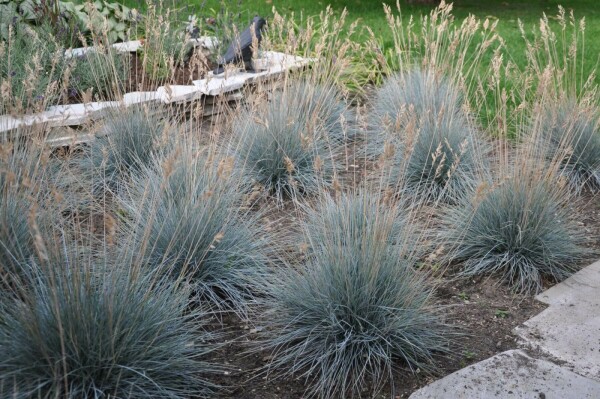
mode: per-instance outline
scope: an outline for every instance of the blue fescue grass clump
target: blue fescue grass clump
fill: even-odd
[[[163,137],[166,125],[160,114],[151,109],[146,109],[139,107],[133,107],[126,110],[122,109],[110,111],[100,128],[99,137],[90,143],[88,154],[83,161],[83,168],[92,183],[92,192],[96,195],[105,191],[103,190],[116,191],[129,179],[131,173],[138,171],[144,166],[150,163],[154,154],[161,150],[160,141]]]
[[[363,236],[369,237],[376,231],[384,216],[389,216],[390,220],[383,220],[384,226],[378,239],[386,240],[390,245],[401,244],[412,250],[418,249],[407,242],[401,242],[403,238],[408,238],[405,232],[407,228],[405,218],[397,215],[392,211],[383,211],[381,202],[376,194],[370,194],[361,191],[355,194],[345,194],[337,201],[327,195],[318,208],[303,207],[307,213],[308,219],[305,233],[309,235],[304,240],[316,245],[308,245],[312,252],[318,251],[321,244],[330,241],[340,245],[351,247],[355,246],[360,247],[370,244],[370,240],[362,240]],[[405,203],[399,206],[405,207]]]
[[[59,167],[44,148],[33,143],[21,144],[18,139],[13,143],[0,143],[0,287],[7,288],[12,288],[21,281],[29,268],[28,262],[37,258],[37,252],[35,237],[47,234],[48,227],[52,224],[52,220],[59,211],[60,206],[53,194],[58,173]],[[50,198],[54,209],[48,211]],[[24,133],[18,131],[17,136]]]
[[[20,176],[23,166],[16,155],[3,153],[0,162],[0,260],[1,280],[5,285],[10,283],[19,273],[22,264],[35,255],[35,248],[27,217],[33,202],[28,194],[27,190],[22,190],[24,176]]]
[[[412,370],[432,371],[434,353],[449,351],[448,332],[432,299],[432,290],[425,277],[414,269],[417,263],[415,233],[408,224],[398,218],[396,208],[383,205],[379,197],[363,192],[357,195],[343,195],[337,200],[327,197],[320,206],[308,212],[307,220],[303,227],[305,239],[308,245],[306,264],[301,270],[286,270],[280,273],[271,288],[265,319],[267,325],[266,340],[260,344],[273,352],[269,368],[287,375],[301,376],[307,380],[309,394],[325,398],[358,396],[369,386],[375,394],[385,383],[391,380],[396,367],[406,366]]]
[[[204,154],[194,154],[190,151],[177,152],[166,159],[157,158],[152,166],[144,168],[133,180],[131,195],[122,202],[130,217],[125,234],[130,230],[139,240],[137,245],[143,250],[150,265],[173,277],[189,281],[193,286],[197,295],[207,303],[218,309],[232,309],[242,316],[267,278],[270,249],[274,244],[266,240],[264,228],[259,219],[260,213],[251,214],[244,210],[244,193],[247,189],[233,172],[233,159],[227,158],[217,162]]]
[[[393,157],[391,166],[387,179],[389,185],[397,189],[412,193],[424,199],[439,201],[452,202],[467,194],[472,193],[484,171],[484,166],[481,146],[471,128],[465,121],[460,119],[452,120],[443,119],[438,121],[429,121],[423,122],[418,130],[412,143],[401,142]]]
[[[374,111],[379,118],[395,121],[403,109],[411,108],[420,120],[429,117],[436,118],[442,113],[449,117],[456,116],[462,113],[462,107],[463,97],[459,91],[445,79],[438,76],[432,71],[414,69],[408,72],[391,76],[379,90],[374,105]]]
[[[406,191],[426,200],[451,202],[473,190],[483,168],[483,142],[478,139],[468,115],[464,112],[462,94],[450,82],[431,71],[414,70],[406,73],[391,76],[378,92],[371,112],[367,150],[369,156],[379,156],[390,162],[385,179],[388,185],[399,191]]]
[[[383,144],[387,141],[403,140],[409,132],[407,130],[419,129],[425,122],[439,122],[443,125],[450,121],[467,119],[463,111],[463,97],[459,90],[442,77],[438,77],[433,71],[412,70],[403,74],[399,74],[389,77],[381,88],[377,90],[369,120],[369,131],[370,131],[368,147],[371,155],[379,154],[383,149]]]
[[[311,85],[302,82],[293,84],[282,91],[275,93],[271,101],[261,107],[241,113],[234,123],[234,133],[239,139],[235,146],[236,156],[245,169],[248,180],[263,187],[280,201],[287,197],[316,194],[323,188],[331,185],[337,167],[334,158],[336,144],[343,140],[345,134],[340,120],[341,110],[328,93],[330,89],[322,88],[314,89]]]
[[[569,198],[558,184],[548,179],[541,179],[518,175],[490,188],[485,189],[476,197],[465,198],[455,207],[449,208],[444,218],[446,227],[443,234],[451,248],[450,257],[452,261],[461,262],[463,276],[494,274],[501,276],[514,290],[521,292],[539,292],[543,287],[544,278],[552,278],[559,282],[577,270],[578,264],[588,252],[583,245],[584,239],[580,230],[570,218],[569,211],[565,206]]]
[[[331,83],[323,82],[314,82],[309,79],[292,82],[286,89],[285,96],[289,98],[291,110],[295,109],[297,113],[305,116],[307,125],[305,128],[314,130],[313,134],[324,138],[334,144],[342,144],[353,141],[358,138],[360,132],[356,124],[356,115],[348,105],[337,87]],[[276,97],[276,101],[281,97]]]
[[[0,392],[2,397],[21,398],[43,397],[78,398],[122,397],[133,398],[214,398],[215,385],[207,379],[217,368],[203,359],[211,349],[211,334],[202,330],[208,316],[189,307],[188,291],[156,280],[151,275],[134,272],[128,263],[95,266],[92,256],[80,262],[67,256],[61,263],[52,257],[47,265],[39,265],[23,300],[3,298],[0,308]]]
[[[565,175],[573,188],[578,191],[587,188],[595,191],[600,190],[600,121],[597,110],[590,110],[578,105],[575,101],[562,101],[546,109],[542,115],[539,128],[538,143],[543,148],[548,161],[554,161],[559,158],[561,173]]]

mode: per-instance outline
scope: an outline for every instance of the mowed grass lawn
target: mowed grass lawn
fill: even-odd
[[[526,62],[525,47],[518,25],[519,18],[524,24],[527,32],[532,32],[545,12],[552,22],[558,11],[558,6],[562,5],[567,11],[573,10],[577,19],[585,17],[586,23],[584,61],[584,74],[592,71],[600,62],[600,0],[455,0],[453,13],[459,21],[471,14],[483,19],[487,18],[499,20],[497,31],[506,40],[507,56],[517,65],[524,66]],[[339,14],[345,7],[349,13],[348,22],[358,19],[370,27],[380,39],[384,46],[393,46],[392,38],[385,19],[381,0],[316,1],[312,0],[229,0],[224,2],[233,11],[248,15],[248,20],[255,14],[269,17],[274,6],[282,14],[294,13],[298,18],[317,15],[329,5]],[[181,10],[182,19],[189,14],[196,14],[200,16],[209,16],[212,10],[217,11],[222,7],[223,2],[219,0],[175,0],[173,5]],[[407,4],[406,0],[400,0],[402,17],[407,20],[412,15],[416,17],[428,14],[432,7]],[[143,8],[143,0],[125,0],[122,2],[132,7]],[[385,1],[395,10],[396,6],[395,1]],[[600,83],[600,77],[596,76],[596,81]],[[170,0],[165,0],[168,5]]]

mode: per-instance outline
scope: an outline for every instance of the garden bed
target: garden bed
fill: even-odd
[[[561,85],[571,65],[562,70],[547,34],[529,46],[528,60],[549,60],[543,75],[537,62],[517,74],[501,54],[502,46],[489,20],[456,23],[444,1],[431,15],[405,27],[388,6],[384,10],[397,46],[381,50],[353,42],[331,9],[301,27],[275,13],[260,55],[269,65],[260,73],[229,69],[222,76],[190,74],[185,62],[169,82],[156,87],[141,64],[140,41],[116,45],[134,63],[126,65],[132,76],[123,98],[52,106],[35,115],[1,115],[0,130],[12,140],[0,140],[0,236],[0,396],[78,397],[83,396],[267,399],[405,398],[425,384],[475,362],[517,347],[513,329],[545,308],[533,296],[574,273],[600,253],[600,144],[597,87]],[[495,44],[491,72],[478,75]],[[67,57],[87,57],[95,49],[75,49]],[[540,31],[552,29],[541,19]]]

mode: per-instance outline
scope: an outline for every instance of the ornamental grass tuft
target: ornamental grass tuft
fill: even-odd
[[[441,120],[436,122],[428,121],[421,124],[412,143],[404,142],[400,144],[393,157],[387,180],[389,185],[400,191],[411,193],[424,200],[452,202],[465,195],[472,193],[478,182],[485,172],[482,150],[482,145],[472,131],[470,126],[461,120]]]
[[[39,243],[35,241],[47,236],[60,207],[58,199],[62,194],[56,195],[55,188],[59,168],[54,159],[50,158],[49,151],[34,143],[22,144],[17,143],[0,143],[0,291],[7,289],[12,291],[20,284],[30,268],[28,263],[38,258]],[[19,130],[18,135],[25,134]],[[51,205],[53,210],[47,210]]]
[[[358,194],[342,194],[338,201],[328,196],[318,207],[308,211],[307,220],[303,225],[304,237],[307,243],[306,263],[301,269],[281,271],[272,287],[265,316],[266,332],[262,347],[272,351],[269,368],[286,376],[290,375],[307,379],[309,395],[327,398],[359,396],[370,388],[375,395],[386,382],[390,382],[397,367],[407,367],[414,372],[434,370],[434,354],[449,352],[450,331],[442,320],[440,309],[433,301],[432,290],[425,277],[416,270],[417,262],[415,232],[397,213],[397,208],[384,205],[378,196],[362,192]]]
[[[547,161],[554,162],[558,161],[561,173],[566,176],[571,186],[578,192],[585,188],[595,191],[600,190],[600,119],[596,109],[587,109],[573,101],[567,101],[563,101],[548,107],[541,114],[539,125],[533,129],[539,129],[539,133],[534,134],[537,144],[541,147]]]
[[[250,213],[243,209],[247,188],[233,172],[234,159],[224,158],[217,161],[205,153],[194,153],[188,150],[177,151],[165,158],[156,158],[151,166],[142,168],[140,173],[135,174],[129,195],[123,198],[122,205],[128,216],[124,235],[132,231],[150,266],[158,269],[174,278],[189,281],[198,297],[216,309],[229,309],[243,315],[267,278],[270,249],[274,245],[266,239],[267,232],[259,219],[261,213]]]
[[[130,398],[214,398],[216,386],[207,379],[218,368],[202,359],[211,349],[212,334],[202,328],[208,316],[189,307],[189,293],[171,284],[160,282],[150,275],[133,272],[134,267],[125,260],[110,264],[95,265],[92,256],[79,260],[65,256],[61,262],[54,257],[46,264],[34,265],[30,286],[23,299],[2,298],[0,308],[0,396],[15,398],[50,397],[73,398],[125,397]]]
[[[383,149],[384,143],[388,141],[403,141],[409,135],[427,122],[434,122],[439,125],[445,126],[455,121],[459,124],[466,123],[466,116],[462,109],[463,105],[463,99],[460,91],[443,78],[438,76],[432,71],[414,70],[406,73],[394,75],[388,78],[382,87],[378,89],[369,119],[370,131],[368,147],[370,155],[378,155]]]
[[[515,291],[538,293],[543,287],[544,280],[550,278],[560,282],[576,271],[579,263],[585,258],[588,251],[584,246],[584,238],[581,231],[570,217],[570,211],[566,206],[570,197],[556,181],[518,174],[491,187],[482,188],[478,195],[464,198],[457,206],[449,208],[444,218],[445,226],[443,235],[451,249],[450,260],[461,263],[463,276],[494,274],[501,276]]]
[[[67,93],[71,101],[84,102],[83,93],[91,93],[94,98],[102,99],[119,97],[124,92],[126,80],[128,79],[129,69],[129,55],[124,55],[111,48],[104,49],[101,47],[95,51],[90,51],[85,54],[78,57],[74,57],[70,63],[72,69],[69,81],[70,89]]]
[[[262,186],[280,202],[285,198],[317,194],[322,188],[331,186],[337,167],[337,162],[334,158],[337,145],[343,140],[348,138],[348,131],[344,132],[343,116],[346,109],[333,96],[331,89],[324,86],[315,89],[305,82],[293,82],[281,92],[275,93],[271,101],[258,107],[239,114],[234,123],[234,134],[240,139],[235,145],[236,158],[246,171],[246,177],[253,183]]]
[[[163,150],[164,144],[160,143],[166,128],[166,124],[157,110],[133,107],[126,110],[121,109],[110,111],[100,127],[99,137],[90,143],[87,155],[82,161],[82,167],[92,183],[91,191],[97,196],[101,194],[106,190],[116,192],[128,181],[132,172],[139,171],[142,167],[151,163],[153,154]]]
[[[33,204],[27,191],[22,187],[25,172],[23,162],[28,162],[19,153],[11,154],[3,151],[0,161],[0,260],[1,280],[4,286],[11,284],[20,273],[21,266],[35,255],[35,249],[34,240],[30,230],[27,215],[29,210]]]
[[[485,169],[483,160],[484,145],[477,135],[468,116],[464,111],[461,93],[445,79],[437,76],[431,71],[414,70],[406,73],[393,76],[379,89],[370,118],[370,134],[367,145],[367,156],[379,156],[379,160],[385,160],[389,168],[385,169],[387,184],[396,190],[413,194],[424,200],[451,202],[464,195],[472,192]]]

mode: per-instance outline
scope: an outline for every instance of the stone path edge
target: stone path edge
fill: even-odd
[[[600,259],[582,269],[567,279],[536,296],[537,300],[550,306],[514,329],[518,339],[517,343],[520,349],[506,351],[452,373],[414,392],[409,399],[442,398],[485,399],[490,398],[552,398],[595,399],[600,398]]]

